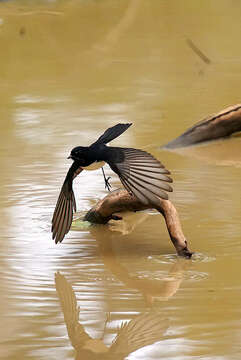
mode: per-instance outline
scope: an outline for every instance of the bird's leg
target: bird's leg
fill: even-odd
[[[107,190],[110,191],[111,185],[109,182],[109,180],[111,177],[106,178],[103,167],[102,166],[102,171],[105,183],[105,188],[109,189]]]

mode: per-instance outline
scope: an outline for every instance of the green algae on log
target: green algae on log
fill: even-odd
[[[72,230],[88,230],[89,228],[92,224],[91,222],[83,220],[82,218],[78,218],[74,220],[73,221],[71,227]]]

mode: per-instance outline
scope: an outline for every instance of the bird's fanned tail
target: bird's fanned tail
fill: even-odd
[[[107,129],[98,139],[95,143],[91,144],[93,145],[102,144],[106,144],[113,140],[117,137],[119,136],[131,126],[133,124],[129,123],[123,124],[120,123],[116,125]]]
[[[168,199],[168,194],[165,192],[172,192],[172,187],[168,184],[173,181],[168,175],[171,173],[156,159],[150,154],[144,151],[131,148],[120,148],[124,156],[120,162],[109,162],[110,167],[118,174],[122,183],[127,190],[134,195],[144,204],[158,204],[160,199]]]

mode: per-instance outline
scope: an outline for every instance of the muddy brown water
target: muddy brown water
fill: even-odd
[[[24,359],[195,359],[240,359],[241,324],[240,319],[241,221],[241,140],[239,136],[229,140],[173,152],[161,151],[159,146],[176,137],[195,122],[226,107],[240,102],[241,80],[240,16],[241,4],[237,1],[147,1],[86,0],[82,1],[36,2],[24,1],[0,3],[0,162],[1,166],[0,187],[0,274],[0,358],[5,360]],[[151,152],[171,170],[174,181],[174,191],[170,198],[177,207],[190,248],[196,252],[192,261],[178,260],[161,216],[152,211],[127,216],[125,224],[69,232],[62,244],[56,246],[50,238],[50,221],[60,187],[70,163],[66,158],[72,147],[91,143],[104,129],[120,121],[133,122],[133,126],[115,141],[115,145],[141,148]],[[83,215],[95,202],[106,194],[100,170],[81,174],[75,182],[79,216]],[[211,60],[207,64],[188,45],[188,38]],[[120,187],[118,177],[106,169],[114,187]]]

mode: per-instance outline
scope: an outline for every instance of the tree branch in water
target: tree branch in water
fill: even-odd
[[[134,212],[154,208],[162,214],[165,220],[168,231],[172,242],[176,250],[177,254],[181,256],[190,258],[192,254],[188,248],[186,239],[183,233],[179,217],[177,211],[172,203],[168,200],[164,200],[160,199],[159,205],[155,207],[151,205],[144,205],[136,198],[123,189],[119,189],[114,191],[110,193],[105,197],[101,200],[97,202],[97,204],[88,211],[83,220],[93,223],[98,224],[105,224],[112,219],[115,220],[121,220],[122,218],[118,215],[115,214],[117,213],[130,211]]]

